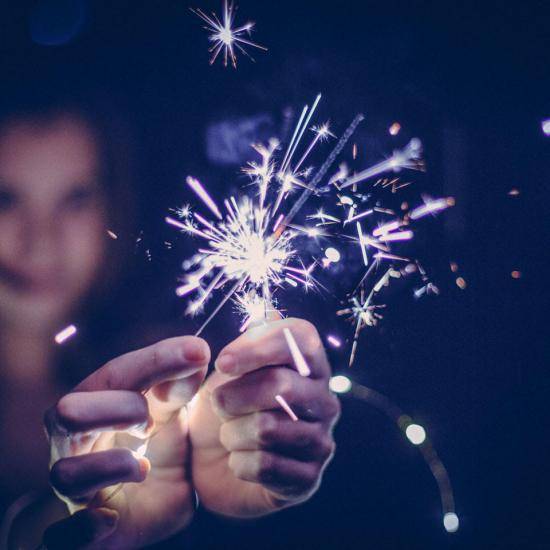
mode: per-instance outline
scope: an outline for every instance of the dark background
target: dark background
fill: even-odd
[[[270,48],[268,53],[254,52],[256,64],[240,56],[238,70],[208,65],[207,37],[186,1],[45,1],[3,2],[0,12],[1,79],[9,81],[30,68],[50,81],[78,79],[108,87],[121,107],[130,112],[140,138],[142,171],[140,224],[152,256],[136,274],[141,292],[169,306],[167,319],[192,330],[181,314],[184,306],[172,299],[183,244],[166,251],[163,242],[174,235],[161,222],[168,208],[184,200],[183,177],[190,173],[207,179],[212,189],[220,189],[229,174],[238,182],[237,165],[220,166],[206,152],[205,135],[209,126],[223,120],[266,114],[275,125],[285,107],[299,108],[321,90],[326,97],[320,111],[340,132],[358,110],[368,115],[358,139],[363,145],[357,167],[367,166],[417,134],[425,144],[428,173],[418,179],[416,190],[457,197],[457,207],[424,226],[415,246],[442,292],[438,298],[415,302],[409,289],[390,297],[388,312],[380,328],[364,336],[362,350],[350,377],[386,394],[426,428],[452,479],[461,529],[454,535],[444,532],[436,485],[419,453],[387,418],[363,403],[346,396],[336,436],[339,448],[320,491],[310,503],[258,522],[234,524],[202,513],[177,545],[206,548],[550,548],[546,475],[548,459],[548,347],[546,318],[537,316],[545,307],[549,138],[541,132],[541,120],[550,117],[549,91],[550,9],[547,2],[390,2],[240,1],[238,19],[257,21],[254,39]],[[322,310],[323,299],[301,299],[291,313],[319,320],[321,329],[346,330]],[[468,287],[459,290],[448,261],[456,261]],[[403,125],[403,132],[393,141],[386,130],[395,119]],[[333,356],[334,370],[345,371],[347,357]],[[219,2],[195,3],[219,12]],[[507,195],[512,187],[521,190],[517,198]],[[521,279],[510,278],[513,270],[521,270]],[[205,336],[214,340],[219,333],[213,329]],[[230,338],[214,341],[218,349]]]

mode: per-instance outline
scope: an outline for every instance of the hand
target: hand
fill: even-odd
[[[44,542],[48,548],[95,548],[135,548],[163,539],[180,530],[188,524],[194,512],[194,495],[188,470],[189,455],[187,414],[183,407],[194,396],[205,377],[210,356],[209,348],[203,340],[189,336],[165,340],[149,347],[123,355],[107,363],[59,401],[46,415],[46,425],[52,444],[54,463],[51,472],[51,483],[58,494],[73,508],[82,508],[69,518],[53,525],[46,531]],[[147,445],[146,458],[128,448]]]
[[[223,349],[216,361],[216,371],[199,392],[199,398],[190,411],[190,427],[193,481],[201,502],[212,511],[233,517],[251,517],[263,515],[308,499],[318,488],[323,471],[334,451],[332,431],[340,411],[339,400],[329,392],[328,384],[330,369],[318,332],[311,323],[297,319],[285,319],[271,322],[249,330]],[[302,377],[296,370],[283,331],[284,327],[290,329],[311,370],[310,377]],[[283,397],[300,420],[294,421],[279,406],[276,395]]]

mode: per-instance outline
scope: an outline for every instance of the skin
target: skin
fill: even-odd
[[[188,336],[163,341],[155,345],[115,359],[92,375],[59,402],[48,414],[46,423],[54,445],[57,438],[81,433],[80,445],[73,445],[67,456],[58,460],[52,468],[51,482],[58,493],[73,504],[83,504],[87,507],[49,528],[44,538],[48,548],[62,547],[69,539],[75,547],[98,548],[128,548],[156,542],[185,527],[193,516],[193,489],[197,491],[201,504],[213,511],[228,516],[241,518],[261,516],[307,500],[319,486],[323,472],[334,451],[332,431],[340,410],[338,399],[327,390],[330,368],[317,331],[310,323],[295,318],[271,322],[250,330],[225,347],[216,360],[216,370],[201,387],[209,359],[208,345],[203,340]],[[283,333],[285,327],[291,330],[312,371],[311,377],[303,378],[294,369]],[[130,451],[120,447],[128,444],[127,429],[138,435],[135,428],[149,421],[143,437],[152,432],[146,459],[134,457]],[[274,394],[282,395],[301,419],[294,423],[276,404]],[[114,498],[110,498],[113,485],[123,484]],[[190,458],[192,475],[184,457]]]
[[[59,401],[46,415],[46,427],[54,445],[57,438],[67,439],[68,434],[85,436],[80,442],[73,441],[70,452],[53,464],[50,480],[57,493],[73,506],[88,506],[70,517],[50,527],[45,534],[45,543],[48,548],[64,547],[135,548],[161,540],[185,527],[191,519],[194,511],[194,496],[186,458],[189,454],[188,421],[184,407],[198,390],[205,376],[210,357],[208,345],[199,338],[185,336],[162,341],[149,347],[119,357],[106,364]],[[147,449],[147,458],[136,457],[127,447],[137,439],[140,443],[152,433]],[[113,485],[123,484],[113,497]]]
[[[105,230],[106,226],[105,201],[99,182],[99,157],[94,137],[83,123],[69,116],[60,115],[57,119],[40,124],[29,121],[16,121],[7,125],[0,134],[0,235],[0,321],[3,325],[15,329],[24,327],[27,332],[43,332],[59,326],[95,281],[105,253]]]

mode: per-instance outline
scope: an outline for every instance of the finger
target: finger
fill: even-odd
[[[228,464],[230,468],[236,477],[243,480],[261,484],[266,488],[282,496],[293,498],[309,494],[318,487],[322,468],[317,462],[303,462],[279,456],[275,454],[263,451],[237,451],[230,454]]]
[[[206,341],[191,335],[164,340],[148,347],[128,353],[110,361],[87,378],[75,389],[79,391],[91,391],[111,389],[123,389],[135,391],[144,391],[152,386],[171,379],[192,375],[206,367],[210,359],[210,351]]]
[[[287,364],[297,366],[291,350],[284,329],[288,329],[296,343],[299,350],[311,372],[311,378],[327,378],[330,374],[330,367],[320,338],[316,328],[306,320],[289,318],[268,323],[251,329],[243,334],[223,349],[216,361],[216,368],[223,373],[238,376],[269,365],[283,365]]]
[[[119,517],[116,511],[106,508],[98,508],[94,509],[86,509],[78,512],[70,517],[52,525],[45,531],[43,539],[44,546],[49,550],[53,550],[62,549],[67,550],[81,548],[92,543],[101,541],[113,533],[116,529]]]
[[[207,370],[206,365],[204,368],[192,375],[184,378],[165,382],[153,387],[146,395],[151,413],[156,422],[161,423],[172,417],[173,413],[185,405],[192,399],[199,389],[206,375]]]
[[[231,380],[213,390],[211,397],[215,412],[224,419],[246,415],[254,412],[267,410],[278,409],[279,405],[275,399],[276,394],[282,396],[299,418],[310,421],[330,419],[337,416],[339,412],[339,400],[329,392],[326,380],[313,380],[302,377],[294,370],[284,367],[269,367],[251,372],[243,376]]]
[[[144,429],[148,421],[149,413],[146,399],[140,393],[124,390],[106,390],[93,392],[74,392],[62,397],[56,405],[46,413],[45,423],[50,436],[60,432],[79,433],[97,430],[124,430],[142,425]]]
[[[122,482],[139,482],[144,481],[150,468],[147,458],[136,459],[130,450],[118,448],[74,457],[65,458],[56,462],[52,468],[50,475],[50,483],[58,493],[70,499],[81,502],[90,501],[99,490]]]
[[[320,423],[294,422],[283,412],[279,411],[266,412],[255,413],[231,420],[222,424],[220,428],[220,440],[222,444],[229,452],[238,451],[253,451],[262,450],[297,459],[327,461],[334,451],[334,444],[328,427]]]

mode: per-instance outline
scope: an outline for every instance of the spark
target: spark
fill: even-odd
[[[330,335],[328,337],[327,335],[327,340],[330,345],[336,348],[337,348],[341,347],[342,343],[336,336]]]
[[[283,409],[294,422],[298,421],[299,419],[290,406],[287,402],[281,395],[277,394],[276,396],[275,394],[275,399]]]
[[[424,204],[414,209],[409,213],[408,217],[413,220],[416,220],[430,214],[433,214],[446,209],[455,205],[454,198],[450,197],[448,198],[442,198],[433,200],[431,199],[425,199]]]
[[[422,147],[420,140],[414,137],[404,149],[396,151],[387,159],[344,180],[340,187],[342,189],[358,184],[368,179],[379,175],[385,172],[392,171],[397,172],[403,169],[414,169],[419,170],[424,167],[421,161]]]
[[[310,368],[307,363],[301,351],[298,346],[296,341],[292,333],[289,328],[284,328],[283,331],[285,338],[293,359],[296,368],[298,372],[302,377],[306,377],[310,376],[311,372]]]
[[[390,126],[389,131],[390,135],[395,136],[400,132],[401,128],[401,127],[400,123],[396,122],[395,122]]]
[[[71,324],[65,328],[55,335],[54,339],[57,344],[61,345],[77,333],[77,327]]]
[[[210,61],[211,66],[223,51],[223,63],[226,68],[229,61],[236,70],[237,64],[236,49],[254,61],[254,60],[246,50],[244,46],[249,46],[260,50],[267,51],[267,48],[256,43],[245,37],[249,37],[254,26],[254,22],[248,22],[241,26],[236,26],[234,21],[235,15],[235,8],[234,3],[224,0],[222,20],[214,13],[209,15],[199,8],[190,10],[203,20],[206,24],[205,29],[210,33],[209,41],[213,43],[209,51],[212,55]]]
[[[111,230],[107,230],[107,233],[110,238],[114,240],[117,240],[118,238],[117,234]]]

